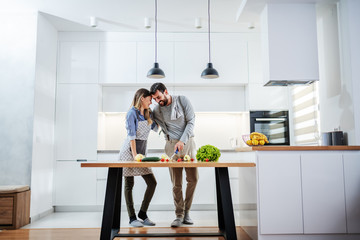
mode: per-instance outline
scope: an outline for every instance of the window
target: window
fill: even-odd
[[[293,113],[293,119],[294,137],[295,145],[319,145],[320,139],[320,128],[319,124],[320,122],[319,105],[318,82],[313,82],[315,83],[309,85],[303,86],[296,85],[291,88],[292,105]]]

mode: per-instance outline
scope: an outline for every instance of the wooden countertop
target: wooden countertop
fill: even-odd
[[[81,167],[107,167],[111,168],[128,167],[132,168],[133,167],[254,167],[257,165],[253,162],[247,162],[238,160],[240,161],[229,161],[207,162],[196,162],[198,161],[192,162],[141,162],[131,161],[123,162],[119,161],[113,162],[95,162],[91,163],[87,162],[81,163]]]
[[[335,151],[342,150],[340,151],[356,150],[360,150],[360,146],[256,146],[258,147],[253,146],[252,149],[254,151],[320,151],[318,150],[325,151]]]

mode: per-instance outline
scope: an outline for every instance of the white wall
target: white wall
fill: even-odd
[[[320,75],[319,96],[320,94],[320,123],[321,132],[333,131],[336,127],[348,134],[348,145],[360,144],[360,112],[359,105],[360,99],[358,94],[360,73],[359,69],[360,57],[359,59],[360,50],[358,43],[360,39],[359,23],[360,19],[358,15],[360,8],[359,1],[344,1],[340,1],[339,5],[333,4],[322,4],[317,6],[319,53]]]
[[[317,6],[317,13],[319,57],[320,80],[319,85],[320,109],[320,127],[321,132],[325,132],[332,131],[336,128],[340,128],[345,131],[349,131],[351,127],[349,126],[353,120],[352,105],[348,90],[348,83],[341,78],[339,42],[338,27],[338,17],[336,4],[322,4]],[[341,124],[341,119],[345,117],[346,116],[347,120]]]
[[[0,120],[0,151],[1,155],[0,160],[0,185],[21,184],[30,185],[31,179],[32,142],[33,134],[34,89],[35,71],[36,38],[37,16],[36,12],[7,12],[0,10],[0,27],[1,31],[0,44],[0,111],[1,115]]]
[[[345,88],[342,103],[345,109],[341,114],[340,124],[345,126],[343,130],[348,130],[349,136],[349,144],[356,145],[360,144],[360,83],[360,48],[359,44],[360,40],[360,1],[356,0],[341,0],[339,4],[340,37],[341,60],[342,62],[341,67],[342,79],[346,85],[346,90]],[[352,100],[352,106],[347,106],[348,102]]]
[[[33,220],[39,215],[47,211],[52,210],[53,197],[53,174],[54,152],[55,97],[56,75],[57,37],[57,31],[46,19],[43,15],[39,14],[38,19],[37,44],[36,53],[36,68],[35,91],[34,114],[33,152],[32,157],[31,186],[31,204],[30,215]]]

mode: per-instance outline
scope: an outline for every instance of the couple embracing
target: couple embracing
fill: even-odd
[[[148,134],[152,130],[157,131],[159,126],[164,133],[166,142],[165,147],[165,152],[169,157],[177,150],[176,158],[181,156],[188,155],[192,158],[195,158],[195,145],[193,132],[195,121],[195,116],[193,108],[189,100],[184,96],[178,96],[170,95],[167,89],[163,83],[154,83],[149,90],[142,88],[137,91],[133,99],[132,105],[126,116],[126,121],[127,137],[120,151],[119,156],[119,161],[133,161],[137,154],[141,154],[146,155]],[[155,190],[157,183],[151,168],[124,168],[123,174],[125,181],[124,194],[131,226],[136,227],[153,226],[156,224],[147,217],[147,211]],[[173,187],[173,194],[176,218],[171,224],[171,227],[178,227],[184,224],[194,224],[189,214],[198,178],[198,172],[197,168],[169,168],[170,176]],[[134,184],[134,176],[142,176],[147,185],[144,195],[140,210],[137,216],[135,212],[132,193]],[[185,169],[187,185],[184,200],[182,189],[183,169]],[[149,107],[153,99],[158,103],[152,112]]]

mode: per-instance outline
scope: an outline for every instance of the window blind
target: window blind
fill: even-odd
[[[319,103],[318,86],[318,82],[308,85],[304,86],[294,85],[291,89],[293,116],[294,140],[296,145],[319,145],[320,136],[319,129],[320,131],[319,122],[320,124]]]

